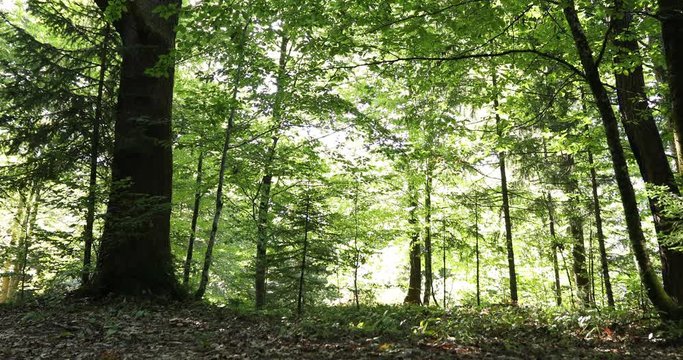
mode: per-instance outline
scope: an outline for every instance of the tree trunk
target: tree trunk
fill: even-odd
[[[561,257],[567,280],[570,293],[570,300],[572,308],[574,308],[575,304],[574,298],[573,287],[572,279],[571,275],[566,259],[564,255],[564,249],[563,247],[559,247],[558,249]]]
[[[309,232],[310,212],[310,203],[311,199],[309,193],[306,196],[305,220],[304,235],[303,243],[302,260],[300,266],[300,272],[298,292],[297,305],[297,314],[301,315],[303,311],[304,301],[305,272],[307,264],[308,236]]]
[[[510,213],[509,196],[506,168],[506,154],[504,150],[499,153],[499,163],[501,178],[501,191],[505,224],[506,236],[506,246],[508,262],[510,295],[511,303],[515,306],[518,302],[517,280],[515,266],[515,261],[512,234],[512,225]],[[502,137],[501,119],[498,113],[498,93],[494,98],[494,109],[496,121],[496,128],[499,137]],[[497,81],[495,71],[493,74],[493,87],[497,90]]]
[[[560,246],[557,239],[555,227],[554,205],[552,196],[549,191],[547,194],[547,205],[549,221],[549,227],[552,243],[552,257],[554,276],[554,286],[556,302],[557,306],[562,306],[562,296],[560,278],[560,272],[558,260],[558,247]]]
[[[108,57],[111,27],[108,25],[105,30],[100,56],[100,65],[98,81],[97,97],[95,107],[95,112],[92,121],[92,130],[90,144],[91,148],[90,157],[90,168],[87,204],[86,223],[84,233],[84,247],[83,270],[81,276],[81,285],[83,286],[89,282],[92,270],[91,268],[92,248],[94,240],[94,226],[96,207],[97,175],[100,139],[100,127],[102,123],[103,111],[103,101],[105,86],[106,75],[108,70]]]
[[[193,210],[189,240],[183,270],[183,285],[186,289],[188,287],[193,255],[197,224],[203,191],[202,190],[202,177],[203,167],[204,151],[200,150],[197,167],[197,173],[196,177]]]
[[[480,241],[479,228],[479,208],[478,197],[475,201],[475,243],[476,277],[476,296],[477,306],[481,306],[480,278],[480,252],[479,245]]]
[[[36,182],[32,190],[32,195],[29,199],[30,203],[27,209],[27,216],[24,229],[23,230],[23,239],[20,245],[21,256],[20,257],[20,290],[19,301],[25,301],[25,292],[27,277],[28,260],[32,234],[35,227],[39,205],[41,198],[41,185]]]
[[[215,210],[212,225],[205,255],[203,267],[198,288],[195,294],[195,299],[200,299],[204,296],[209,279],[209,273],[213,258],[213,249],[215,245],[217,233],[223,207],[223,194],[228,155],[238,104],[237,106],[239,88],[243,78],[244,58],[244,47],[247,40],[249,23],[248,21],[242,30],[240,42],[238,45],[238,51],[240,51],[237,68],[234,79],[233,91],[231,96],[232,104],[229,115],[221,157],[216,195],[216,199]]]
[[[424,253],[425,261],[425,289],[423,297],[423,305],[429,305],[433,289],[432,257],[431,219],[431,190],[432,184],[431,165],[427,164],[427,174],[425,184],[425,238],[424,242],[425,249]]]
[[[565,157],[564,167],[566,171],[567,184],[566,189],[569,195],[568,210],[567,216],[569,221],[569,228],[572,240],[572,257],[573,261],[572,265],[577,291],[577,296],[583,306],[590,306],[590,281],[586,265],[586,256],[583,227],[584,223],[580,205],[580,198],[579,185],[573,174],[574,162],[572,154]]]
[[[286,89],[286,68],[288,60],[288,47],[289,41],[287,37],[283,35],[280,46],[279,63],[278,72],[276,82],[276,89],[275,98],[273,104],[273,119],[275,123],[276,132],[272,139],[272,143],[267,152],[264,167],[264,174],[259,189],[260,192],[257,219],[257,242],[255,262],[255,308],[260,309],[266,305],[266,294],[267,255],[270,194],[271,190],[273,174],[272,170],[279,138],[278,132],[282,123],[282,113],[283,109],[284,93]]]
[[[599,202],[597,178],[592,152],[588,151],[588,156],[590,168],[592,189],[593,203],[597,238],[600,256],[602,274],[604,283],[604,288],[609,307],[614,307],[615,304],[613,294],[609,271],[609,267],[605,243],[605,237],[603,232],[603,228],[601,212],[601,207]]]
[[[659,0],[659,16],[661,21],[664,50],[667,66],[669,81],[668,80],[671,102],[671,116],[677,143],[676,149],[683,149],[683,3],[679,0]],[[683,164],[679,163],[678,168],[683,170]],[[682,161],[681,157],[677,157],[679,161]]]
[[[443,308],[446,309],[447,301],[447,278],[446,255],[447,248],[446,231],[446,225],[445,220],[442,219],[442,263],[443,285],[443,298],[442,302],[443,304]]]
[[[638,63],[633,69],[628,68],[615,74],[619,105],[623,125],[643,179],[646,183],[666,187],[669,193],[678,196],[680,192],[674,178],[656,122],[648,105],[642,65]],[[682,220],[667,218],[664,214],[664,206],[655,198],[650,198],[649,203],[659,241],[662,266],[662,276],[665,289],[670,296],[676,299],[683,299],[683,252],[674,250],[666,244],[666,240]],[[621,0],[614,0],[617,15],[614,24],[615,38],[614,42],[619,50],[615,60],[619,64],[629,64],[634,58],[641,59],[637,39],[630,29],[632,16]]]
[[[354,263],[353,286],[354,301],[357,309],[360,307],[359,298],[359,294],[358,279],[360,263],[360,251],[358,241],[359,226],[358,217],[358,208],[359,188],[359,184],[357,179],[356,181],[354,195],[354,206],[353,210],[354,222],[354,238],[353,242],[354,250]]]
[[[657,276],[656,272],[651,265],[646,248],[646,240],[642,230],[636,196],[628,172],[628,168],[623,149],[621,145],[617,120],[611,105],[609,97],[603,84],[589,44],[575,9],[574,0],[567,0],[566,4],[563,9],[564,14],[569,26],[580,58],[597,107],[600,113],[603,124],[623,207],[630,242],[640,270],[640,276],[645,286],[649,298],[653,303],[656,309],[666,318],[678,318],[683,317],[683,311],[665,291]]]
[[[418,225],[417,210],[418,206],[417,195],[417,191],[409,178],[408,190],[410,199],[409,200],[409,219],[408,221],[411,233],[410,250],[410,273],[408,293],[403,302],[407,304],[415,304],[420,305],[421,301],[420,297],[421,291],[421,254],[420,233]]]
[[[96,294],[101,295],[109,293],[147,296],[152,295],[178,297],[181,293],[174,275],[170,244],[170,224],[172,181],[172,139],[171,132],[174,71],[173,66],[159,70],[159,74],[153,75],[149,73],[162,59],[162,63],[172,62],[175,43],[175,28],[178,19],[178,15],[162,16],[156,12],[158,6],[173,5],[180,9],[181,0],[141,0],[126,3],[126,9],[114,24],[122,40],[121,76],[114,133],[115,141],[111,168],[113,185],[109,197],[109,201],[92,290]],[[95,0],[104,11],[108,4],[108,0]]]
[[[24,229],[24,225],[27,220],[30,200],[27,201],[26,196],[19,192],[19,201],[17,205],[17,212],[13,219],[10,231],[10,245],[5,264],[6,273],[3,275],[1,292],[0,293],[0,303],[12,301],[18,284],[16,280],[18,278],[19,270],[17,266],[20,253],[18,250],[22,237],[22,229]]]

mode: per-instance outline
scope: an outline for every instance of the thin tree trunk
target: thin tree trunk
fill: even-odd
[[[310,210],[310,196],[308,193],[306,196],[305,220],[304,235],[303,248],[302,255],[302,259],[300,267],[300,272],[298,293],[297,304],[297,312],[300,316],[303,312],[304,300],[304,295],[305,273],[307,263],[308,237],[309,232]]]
[[[420,297],[421,291],[421,255],[420,232],[418,225],[417,210],[418,206],[417,191],[412,183],[410,179],[408,180],[409,204],[409,217],[408,222],[411,233],[410,250],[410,273],[408,293],[403,303],[420,305],[421,301]]]
[[[476,295],[477,307],[481,306],[480,277],[480,252],[479,245],[480,241],[479,228],[479,208],[478,197],[475,201],[475,244],[476,266]]]
[[[28,260],[32,234],[35,227],[39,204],[41,200],[41,186],[37,181],[32,190],[32,199],[29,198],[30,201],[27,222],[26,220],[23,236],[23,241],[21,252],[20,282],[21,282],[19,299],[24,302],[25,298],[25,292],[27,276]]]
[[[442,220],[442,261],[443,283],[443,308],[446,309],[447,304],[446,300],[447,291],[446,293],[447,279],[446,256],[447,247],[446,238],[446,227],[445,220]]]
[[[572,266],[575,278],[578,299],[580,300],[582,306],[586,306],[590,305],[590,282],[586,265],[586,257],[583,227],[584,223],[580,207],[580,196],[578,180],[575,179],[573,173],[574,165],[574,159],[572,155],[566,155],[564,164],[567,179],[566,188],[569,195],[568,210],[567,216],[569,220],[569,228],[572,239],[572,257],[573,261]]]
[[[565,270],[565,274],[568,282],[570,293],[570,302],[573,309],[575,305],[573,288],[572,277],[562,248],[560,248],[559,251],[561,258],[562,258],[563,266]]]
[[[353,211],[354,221],[354,238],[353,242],[354,250],[354,273],[353,277],[354,297],[354,301],[357,309],[360,307],[359,298],[358,275],[360,263],[360,251],[358,241],[359,224],[358,219],[358,203],[359,189],[358,180],[356,180],[354,196],[354,207]]]
[[[518,302],[518,298],[517,279],[515,267],[515,260],[512,233],[512,225],[510,213],[509,197],[508,184],[506,170],[506,154],[504,150],[499,153],[499,163],[501,178],[501,191],[505,223],[506,237],[506,246],[508,262],[510,295],[511,303],[515,306]],[[502,137],[501,119],[498,113],[498,93],[494,98],[494,109],[496,121],[496,125],[498,136]],[[493,87],[497,90],[497,80],[495,70],[492,77]]]
[[[203,167],[204,151],[200,149],[197,166],[197,172],[195,184],[195,189],[193,209],[193,216],[192,214],[190,233],[183,270],[183,285],[186,289],[188,286],[193,256],[195,237],[196,239],[196,230],[203,191],[202,190],[202,177]]]
[[[664,288],[651,264],[646,248],[646,240],[642,230],[636,196],[628,172],[628,168],[623,149],[621,145],[617,120],[611,105],[608,94],[603,84],[589,44],[577,14],[573,0],[566,0],[563,12],[568,23],[589,84],[602,120],[617,182],[623,206],[630,242],[640,270],[640,276],[645,286],[649,298],[664,318],[683,318],[683,312],[676,302],[665,292]]]
[[[609,266],[605,243],[605,237],[603,232],[603,228],[600,203],[599,202],[597,177],[592,152],[588,151],[588,156],[591,178],[593,203],[597,238],[600,256],[602,275],[605,293],[609,307],[614,307],[615,304],[613,294],[609,270]]]
[[[81,276],[81,284],[84,285],[89,282],[92,269],[91,261],[94,236],[94,226],[96,207],[97,175],[98,166],[97,162],[99,155],[100,129],[102,123],[103,111],[103,101],[105,86],[106,75],[108,70],[108,57],[111,27],[107,25],[104,35],[100,56],[100,68],[98,82],[97,97],[95,107],[95,113],[92,122],[92,130],[90,143],[91,147],[90,158],[90,168],[87,204],[86,223],[84,233],[84,247],[83,270]]]
[[[431,166],[428,159],[427,172],[425,184],[425,238],[424,242],[425,248],[424,254],[425,260],[425,284],[424,282],[425,289],[423,297],[423,305],[429,305],[433,289],[432,257],[431,217],[431,190],[432,185]]]
[[[552,258],[554,274],[554,281],[556,303],[558,307],[562,305],[562,297],[560,277],[560,271],[558,261],[558,249],[559,245],[558,240],[556,234],[555,226],[554,205],[552,196],[549,191],[547,194],[549,223],[549,228],[552,241]]]
[[[283,36],[281,40],[275,98],[273,104],[273,119],[276,126],[276,133],[272,138],[272,144],[266,155],[266,161],[264,167],[264,175],[259,186],[260,194],[257,218],[257,240],[255,264],[255,308],[260,309],[266,305],[266,277],[268,265],[267,259],[268,232],[270,196],[273,175],[272,170],[279,138],[278,132],[282,122],[282,113],[283,109],[284,93],[286,89],[286,68],[288,60],[288,54],[287,50],[289,42],[287,37]]]
[[[243,78],[244,56],[244,47],[246,43],[248,35],[249,22],[248,20],[242,30],[239,48],[240,52],[237,69],[235,74],[233,91],[231,96],[233,105],[230,110],[221,157],[216,195],[216,199],[215,210],[212,225],[205,255],[203,267],[198,288],[195,294],[195,299],[200,299],[204,296],[209,279],[209,273],[213,258],[213,250],[223,207],[223,195],[225,176],[227,165],[228,152],[231,140],[237,108],[237,98],[241,82]]]

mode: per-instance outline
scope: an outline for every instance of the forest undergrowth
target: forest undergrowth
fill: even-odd
[[[236,307],[226,307],[201,303],[159,304],[117,300],[95,303],[84,301],[52,302],[38,301],[22,305],[0,305],[0,359],[98,359],[107,360],[130,359],[370,359],[374,358],[419,359],[487,358],[492,359],[571,359],[579,358],[631,359],[679,359],[683,353],[683,324],[663,323],[653,314],[591,309],[570,312],[553,309],[502,306],[486,307],[457,307],[446,311],[436,308],[393,306],[352,307],[344,306],[311,308],[302,316],[275,310],[257,312]]]

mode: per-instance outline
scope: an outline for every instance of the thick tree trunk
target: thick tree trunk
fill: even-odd
[[[431,218],[431,196],[432,186],[431,165],[427,164],[427,174],[425,184],[425,237],[424,242],[425,249],[424,253],[425,261],[425,289],[423,297],[423,305],[429,305],[433,290],[432,254]]]
[[[282,123],[282,113],[284,105],[284,94],[286,90],[286,69],[288,61],[288,50],[289,39],[283,35],[280,45],[279,61],[278,72],[276,82],[276,89],[275,98],[273,104],[273,119],[275,123],[276,132],[272,139],[272,144],[268,149],[264,166],[264,174],[259,187],[259,201],[257,219],[257,241],[255,261],[255,308],[260,309],[266,305],[266,277],[268,265],[267,260],[268,235],[270,195],[272,184],[273,172],[273,168],[279,136],[278,134]]]
[[[646,183],[666,187],[671,194],[678,196],[680,193],[667,158],[664,146],[654,118],[648,105],[642,65],[638,62],[635,67],[624,69],[628,72],[620,71],[615,73],[619,106],[622,117],[622,122],[643,179]],[[683,252],[674,250],[662,240],[667,239],[682,220],[667,218],[664,214],[664,208],[656,198],[650,198],[650,206],[659,240],[662,265],[662,276],[665,289],[669,295],[676,299],[683,299]],[[617,16],[614,23],[615,38],[614,42],[619,50],[615,59],[618,64],[630,64],[634,58],[640,61],[640,53],[637,39],[630,29],[632,21],[632,15],[624,6],[622,0],[614,0]]]
[[[181,295],[173,269],[170,245],[170,225],[172,178],[172,139],[171,132],[174,67],[164,69],[156,76],[148,72],[163,59],[173,55],[175,44],[175,27],[177,23],[177,15],[162,17],[155,11],[159,6],[174,5],[180,8],[181,0],[140,0],[126,3],[126,8],[115,25],[122,39],[122,54],[121,77],[114,133],[115,140],[111,170],[113,182],[92,289],[97,294],[159,295],[175,297]],[[103,10],[108,6],[108,0],[96,0]]]
[[[560,277],[560,272],[558,260],[558,251],[559,245],[556,233],[555,227],[554,204],[552,196],[549,191],[547,194],[547,204],[549,223],[549,229],[551,237],[552,245],[552,259],[554,275],[554,283],[555,297],[557,306],[562,306],[562,295]]]
[[[420,232],[418,225],[417,210],[418,206],[417,195],[417,191],[410,181],[409,179],[409,188],[408,190],[410,199],[409,204],[410,209],[408,222],[411,233],[410,250],[410,273],[408,293],[403,302],[407,304],[421,304],[420,293],[421,295],[421,255]]]
[[[671,111],[671,116],[677,143],[676,149],[683,149],[683,3],[679,0],[659,0],[659,14],[661,21],[664,51],[668,69],[670,98],[672,102]],[[683,163],[679,163],[678,168],[683,170]],[[679,156],[678,161],[683,161]]]
[[[645,286],[649,298],[653,303],[656,309],[666,318],[683,318],[683,311],[665,291],[657,276],[656,272],[651,265],[646,246],[646,240],[642,230],[636,196],[629,176],[627,163],[621,144],[616,116],[611,106],[609,97],[600,77],[599,70],[593,57],[591,49],[575,9],[574,0],[567,0],[563,12],[568,23],[580,58],[597,107],[600,113],[603,124],[623,207],[630,242],[640,270],[640,276]]]
[[[506,240],[506,248],[508,261],[510,298],[512,304],[516,305],[518,301],[517,277],[515,267],[515,260],[512,233],[512,224],[510,212],[508,184],[506,169],[506,153],[503,151],[499,153],[499,165],[501,177],[501,191],[505,224]],[[498,136],[502,136],[501,120],[498,112],[499,100],[497,93],[494,98],[494,109],[496,121],[496,128]],[[497,92],[497,81],[495,71],[494,71],[492,80],[493,86]]]
[[[572,155],[567,155],[564,160],[565,175],[567,179],[566,190],[570,197],[567,209],[567,215],[569,222],[569,229],[572,240],[572,257],[573,261],[572,265],[577,291],[577,296],[583,306],[590,306],[590,281],[586,265],[586,257],[583,226],[584,224],[583,218],[579,204],[580,204],[579,196],[580,196],[578,181],[573,177],[574,159]]]
[[[188,287],[193,255],[197,224],[203,191],[202,188],[202,177],[203,167],[204,151],[200,149],[197,166],[197,172],[195,184],[195,189],[193,209],[190,232],[184,265],[183,270],[183,285],[186,289]]]
[[[604,283],[604,288],[609,307],[614,307],[615,304],[609,271],[609,266],[606,249],[602,222],[601,207],[599,201],[597,177],[592,152],[588,151],[588,158],[590,167],[593,202],[593,207],[595,219],[596,231],[597,238],[600,256],[602,275]]]
[[[240,42],[238,45],[238,51],[240,51],[237,68],[233,83],[233,89],[231,97],[232,104],[228,118],[228,123],[225,131],[225,135],[220,164],[216,196],[215,210],[209,238],[207,245],[199,286],[195,294],[195,299],[200,299],[204,296],[209,279],[209,273],[213,258],[213,249],[215,245],[218,229],[223,207],[223,196],[225,177],[225,173],[227,168],[228,152],[231,141],[237,109],[237,98],[243,77],[244,59],[244,48],[247,38],[249,21],[242,30]]]
[[[105,30],[103,41],[101,45],[100,60],[97,95],[94,116],[92,120],[92,130],[90,142],[91,149],[90,154],[90,168],[87,204],[86,223],[84,233],[84,246],[83,269],[81,276],[81,285],[86,285],[89,281],[92,270],[91,268],[92,248],[94,240],[94,226],[96,207],[97,175],[100,140],[100,127],[102,123],[103,111],[103,102],[105,86],[105,82],[108,69],[108,57],[111,27],[107,26]]]

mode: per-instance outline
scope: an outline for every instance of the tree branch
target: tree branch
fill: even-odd
[[[561,58],[555,55],[547,53],[534,49],[510,49],[505,51],[490,53],[462,54],[439,57],[423,56],[401,57],[390,59],[375,60],[363,63],[330,67],[322,70],[347,69],[351,69],[376,65],[389,65],[402,62],[419,61],[453,61],[473,59],[491,58],[507,56],[517,54],[533,54],[543,58],[557,62],[575,74],[585,79],[585,74],[572,64]]]

